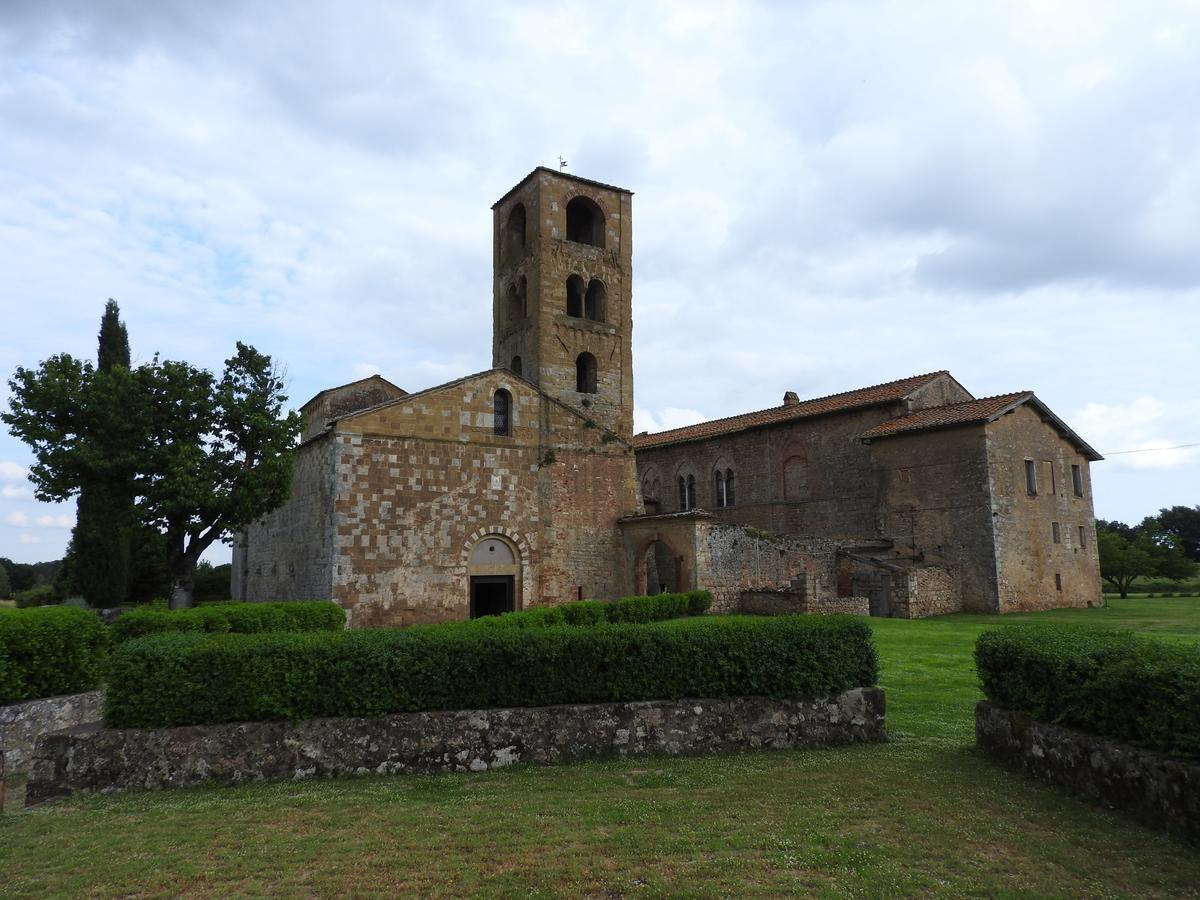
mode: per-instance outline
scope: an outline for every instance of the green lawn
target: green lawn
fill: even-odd
[[[176,895],[355,894],[662,896],[828,895],[1200,896],[1200,852],[993,765],[973,752],[972,706],[978,694],[969,655],[974,637],[1000,619],[962,615],[924,621],[874,620],[888,698],[889,744],[827,751],[748,754],[702,759],[646,759],[423,778],[371,778],[72,800],[0,820],[0,894]],[[1112,601],[1109,608],[1005,617],[1004,622],[1036,618],[1130,627],[1200,644],[1200,598]]]

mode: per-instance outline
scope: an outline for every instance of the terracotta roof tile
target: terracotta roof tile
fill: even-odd
[[[886,421],[870,429],[861,436],[865,439],[877,438],[903,433],[953,426],[987,422],[1014,406],[1034,395],[1029,390],[924,409]]]
[[[748,429],[902,400],[909,394],[933,380],[949,373],[942,370],[869,387],[743,414],[652,434],[638,434],[633,439],[634,449],[646,449],[678,443],[700,440]]]

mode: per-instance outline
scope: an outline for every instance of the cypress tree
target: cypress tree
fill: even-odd
[[[78,514],[67,561],[74,587],[92,606],[103,608],[120,605],[128,599],[130,578],[130,553],[134,527],[133,480],[106,466],[107,475],[88,478],[81,488],[78,500]],[[97,456],[109,461],[135,453],[137,448],[128,446],[130,431],[123,426],[119,387],[129,382],[122,377],[130,368],[130,352],[126,326],[120,321],[118,304],[110,299],[106,305],[98,338],[98,362],[95,379],[96,399],[90,441]]]

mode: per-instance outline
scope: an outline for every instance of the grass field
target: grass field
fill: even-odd
[[[924,621],[873,620],[888,697],[889,744],[836,750],[753,754],[697,759],[646,759],[420,778],[371,778],[75,800],[0,819],[0,893],[13,895],[212,896],[279,894],[426,895],[741,896],[792,893],[821,895],[1200,896],[1200,854],[1158,834],[997,767],[973,752],[973,702],[978,696],[970,655],[975,635],[1000,623],[994,617],[959,615]],[[1200,598],[1111,601],[1109,608],[1011,616],[1002,621],[1053,620],[1133,628],[1200,646]]]

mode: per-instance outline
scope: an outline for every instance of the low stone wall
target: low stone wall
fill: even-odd
[[[1120,810],[1154,828],[1166,830],[1190,842],[1200,844],[1200,762],[1181,760],[1071,729],[1036,721],[1021,713],[1001,709],[983,700],[976,705],[976,737],[978,746],[991,756],[1040,780],[1059,784],[1090,800]]]
[[[103,713],[103,691],[95,691],[78,694],[38,699],[0,707],[0,750],[3,754],[6,775],[23,774],[29,769],[36,740],[43,735],[101,721]]]
[[[808,597],[804,591],[760,590],[756,591],[743,591],[739,596],[739,612],[752,615],[823,614],[841,614],[870,615],[869,599],[865,597]]]
[[[893,582],[892,612],[894,616],[904,618],[921,618],[963,612],[962,599],[955,574],[945,567],[932,565],[913,569],[905,573],[898,573]]]
[[[884,695],[879,688],[860,688],[817,701],[750,697],[718,700],[692,699],[527,708],[412,713],[369,718],[244,723],[151,730],[92,728],[45,736],[39,741],[26,791],[26,805],[76,793],[188,787],[205,783],[235,784],[271,779],[298,779],[353,775],[487,770],[520,762],[544,764],[609,756],[704,754],[752,749],[789,749],[885,740]]]

